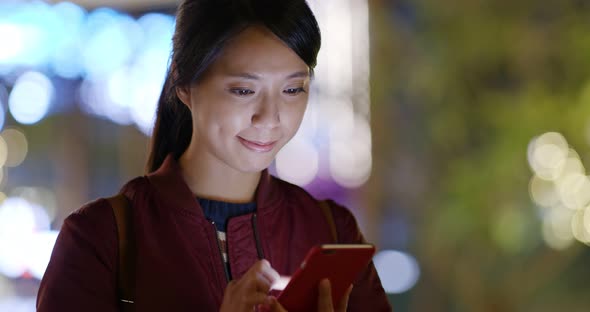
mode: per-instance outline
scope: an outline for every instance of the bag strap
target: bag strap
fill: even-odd
[[[110,204],[114,214],[117,226],[118,234],[118,248],[119,254],[118,277],[118,294],[122,311],[130,311],[134,303],[135,283],[135,272],[134,267],[136,250],[135,247],[133,224],[131,216],[131,209],[128,198],[122,194],[107,198]]]
[[[336,227],[330,205],[327,200],[323,200],[318,202],[321,209],[330,228],[330,229],[334,243],[338,243],[338,236]]]

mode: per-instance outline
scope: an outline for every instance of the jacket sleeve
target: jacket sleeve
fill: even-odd
[[[50,261],[41,282],[37,298],[37,312],[51,311],[117,311],[116,271],[118,251],[117,232],[115,220],[110,206],[106,200],[102,199],[86,205],[66,218],[59,234],[51,256]]]
[[[393,311],[382,285],[379,277],[372,261],[371,261],[365,270],[353,284],[353,289],[350,295],[348,305],[348,311]],[[339,205],[332,201],[329,201],[338,233],[338,239],[340,243],[367,243],[359,228],[355,218],[348,209]]]

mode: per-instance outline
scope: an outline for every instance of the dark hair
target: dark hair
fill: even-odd
[[[195,83],[218,56],[226,41],[250,25],[261,25],[266,27],[295,52],[309,67],[312,73],[321,43],[320,31],[316,20],[305,0],[185,0],[178,6],[175,32],[173,38],[173,49],[169,69],[158,103],[156,120],[151,141],[150,153],[147,165],[147,171],[152,172],[159,168],[168,154],[172,154],[177,160],[190,144],[192,133],[192,120],[190,110],[181,102],[176,93],[176,87]]]

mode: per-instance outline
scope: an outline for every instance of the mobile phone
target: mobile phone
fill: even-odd
[[[286,287],[279,295],[277,299],[285,309],[291,312],[304,311],[315,311],[317,308],[318,293],[320,281],[326,278],[330,280],[333,304],[335,308],[341,300],[349,286],[355,281],[358,276],[367,266],[375,252],[375,245],[367,244],[328,244],[313,247],[308,253],[301,264],[299,269],[294,273]]]

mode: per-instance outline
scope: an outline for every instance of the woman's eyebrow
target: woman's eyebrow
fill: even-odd
[[[260,78],[260,76],[250,73],[232,73],[227,75],[228,77],[237,78],[242,78],[252,80],[259,80]]]
[[[307,71],[300,71],[289,75],[286,77],[287,79],[298,78],[304,78],[309,77],[309,72]]]
[[[260,76],[252,73],[243,72],[241,73],[231,73],[226,76],[230,77],[235,78],[240,78],[252,80],[260,80]],[[299,78],[304,78],[309,77],[309,72],[307,71],[300,71],[293,73],[286,76],[286,79]]]

